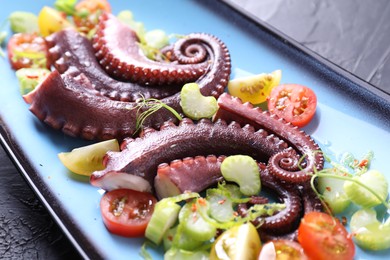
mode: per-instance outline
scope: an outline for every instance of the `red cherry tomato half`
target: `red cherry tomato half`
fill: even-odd
[[[268,110],[272,113],[282,118],[296,126],[301,127],[305,126],[310,122],[314,115],[316,110],[317,102],[317,98],[314,92],[308,87],[296,84],[283,84],[273,88],[268,99]]]
[[[148,223],[154,210],[154,207],[157,201],[155,197],[150,193],[136,191],[128,189],[116,189],[108,192],[104,194],[101,200],[100,205],[101,212],[104,224],[109,231],[114,234],[127,237],[136,237],[143,236]]]
[[[41,37],[36,34],[24,33],[13,34],[9,40],[7,45],[8,57],[11,64],[12,69],[17,70],[23,68],[32,68],[30,67],[39,68],[50,68],[50,64],[49,60],[48,49],[45,40]]]
[[[344,260],[353,259],[355,254],[355,246],[351,236],[340,222],[339,220],[325,213],[319,212],[310,212],[305,215],[301,221],[298,231],[298,240],[307,255],[310,259],[315,259],[322,260],[320,259]]]
[[[304,252],[302,247],[298,242],[287,240],[281,239],[279,240],[275,240],[268,242],[264,244],[261,250],[258,260],[266,260],[270,259],[281,260],[287,259],[292,260],[306,260],[308,259]]]

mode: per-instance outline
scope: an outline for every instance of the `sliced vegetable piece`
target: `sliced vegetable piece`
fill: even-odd
[[[206,250],[192,251],[188,251],[180,249],[174,248],[170,248],[164,255],[164,260],[208,260],[209,258],[209,254]]]
[[[351,218],[350,225],[351,231],[353,234],[354,241],[362,248],[368,250],[382,250],[390,248],[390,218],[387,219],[386,222],[382,223],[377,219],[377,213],[374,209],[370,208],[368,209],[361,209],[354,213]]]
[[[338,214],[344,211],[351,203],[351,202],[344,190],[344,185],[345,181],[340,179],[335,179],[331,177],[319,177],[318,180],[318,188],[320,193],[322,194],[323,198],[332,211],[333,214]],[[334,173],[337,174],[339,173]]]
[[[225,222],[233,220],[235,212],[234,208],[234,205],[232,201],[226,193],[226,195],[222,193],[221,193],[219,189],[208,189],[207,192],[207,201],[209,202],[210,206],[210,216],[216,220],[220,222]]]
[[[38,16],[38,22],[39,28],[41,35],[45,37],[55,32],[61,31],[63,29],[67,28],[72,27],[72,24],[66,19],[66,15],[58,11],[57,10],[47,6],[46,6],[41,9],[41,10]]]
[[[14,11],[16,12],[11,13],[9,17],[10,24],[11,30],[15,33],[38,33],[39,31],[38,22],[38,18],[35,14],[28,12],[18,11]]]
[[[56,1],[54,4],[55,8],[59,11],[66,13],[68,15],[74,15],[75,11],[75,5],[77,4],[77,0],[56,0]]]
[[[298,243],[294,241],[280,239],[282,240],[276,240],[268,242],[264,244],[261,250],[258,260],[267,260],[271,259],[278,260],[306,260],[308,259],[304,252],[302,246]]]
[[[18,33],[12,35],[8,42],[7,46],[8,56],[12,69],[17,70],[23,68],[49,68],[50,66],[48,51],[46,44],[43,38],[34,33],[33,34],[25,33]]]
[[[227,230],[220,235],[213,244],[210,254],[210,260],[218,260],[222,259],[239,260],[245,259],[249,260],[253,259],[253,260],[257,259],[260,252],[261,247],[261,243],[260,238],[256,229],[249,221],[248,223],[237,225]]]
[[[350,200],[356,204],[362,207],[366,208],[373,207],[380,204],[385,201],[388,195],[388,182],[383,174],[376,170],[370,170],[359,176],[354,176],[352,181],[346,181],[344,185],[344,189]],[[361,186],[364,185],[365,187]]]
[[[209,205],[207,201],[203,198],[199,198],[199,203],[195,200],[191,202],[187,202],[182,208],[179,214],[179,221],[183,226],[183,230],[188,236],[193,237],[200,241],[207,241],[215,237],[216,233],[216,227],[212,225],[204,219],[199,212],[201,210],[209,211]],[[197,207],[203,207],[202,209],[198,209]]]
[[[257,194],[260,192],[261,186],[260,175],[259,168],[256,162],[252,157],[245,155],[233,155],[228,157],[221,163],[221,172],[223,176],[226,180],[235,182],[240,186],[240,190],[243,194],[248,196]]]
[[[165,235],[163,240],[164,248],[166,251],[173,247],[185,250],[195,250],[201,246],[203,245],[203,241],[200,241],[193,237],[189,236],[184,232],[182,232],[183,226],[184,225],[178,225],[168,230]]]
[[[181,206],[176,203],[189,199],[194,198],[200,195],[196,193],[186,193],[173,197],[171,197],[160,200],[155,206],[154,212],[146,229],[145,236],[147,238],[157,245],[161,243],[167,231],[172,227],[173,227],[177,220]]]
[[[19,83],[20,92],[23,96],[24,95],[30,92],[35,89],[35,88],[39,83],[43,81],[50,72],[48,69],[44,68],[23,68],[16,71],[16,75],[18,79]]]
[[[275,114],[281,118],[282,118],[294,125],[300,127],[307,125],[311,120],[314,117],[317,105],[317,98],[313,90],[305,86],[296,84],[283,84],[273,88],[268,99],[268,110],[273,114]]]
[[[148,58],[153,59],[155,60],[160,54],[160,49],[168,45],[169,43],[169,38],[165,32],[166,31],[164,31],[160,29],[155,29],[146,32],[144,37],[145,43],[146,44],[141,45],[142,48],[145,54]]]
[[[103,161],[105,154],[109,151],[119,151],[119,143],[115,138],[110,140],[104,141],[82,147],[73,149],[71,152],[63,152],[58,154],[59,159],[64,165],[67,168],[74,173],[87,176],[91,176],[92,172],[104,169]]]
[[[199,86],[197,83],[188,83],[183,86],[180,94],[181,98],[181,104],[184,114],[193,119],[196,120],[203,118],[210,118],[214,115],[218,108],[217,101],[215,97],[211,96],[206,97],[201,94]]]
[[[135,191],[128,189],[119,189],[111,191],[104,194],[101,200],[100,205],[101,212],[104,224],[111,233],[122,236],[129,237],[139,237],[144,235],[148,223],[153,213],[154,207],[157,201],[155,197],[151,193]]]
[[[270,95],[272,89],[280,83],[282,72],[281,70],[276,70],[271,73],[263,73],[255,75],[233,79],[229,81],[228,86],[228,92],[233,96],[239,97],[243,102],[250,102],[253,104],[259,104],[266,101],[268,96]]]
[[[107,12],[111,13],[111,8],[110,3],[106,0],[83,0],[77,3],[75,7],[75,11],[73,15],[73,19],[75,24],[79,31],[88,34],[96,26],[99,21],[99,17],[103,12]]]
[[[304,249],[306,255],[311,259],[316,259],[320,260],[323,259],[344,260],[353,259],[355,254],[355,247],[350,234],[349,234],[345,228],[339,221],[339,220],[323,212],[311,212],[304,215],[298,229],[298,241]]]

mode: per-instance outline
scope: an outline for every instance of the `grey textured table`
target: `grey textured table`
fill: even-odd
[[[372,84],[385,92],[390,93],[390,24],[387,19],[390,15],[390,2],[383,0],[370,1],[366,0],[252,0],[231,0],[249,12],[332,62]],[[19,173],[2,148],[0,148],[0,259],[74,259],[79,258],[78,254]]]

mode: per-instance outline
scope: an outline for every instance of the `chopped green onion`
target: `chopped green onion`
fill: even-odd
[[[58,0],[54,3],[54,7],[59,11],[66,13],[66,14],[71,16],[75,14],[75,7],[77,3],[77,0]]]

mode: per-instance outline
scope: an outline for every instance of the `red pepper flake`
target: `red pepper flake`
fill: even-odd
[[[38,76],[36,75],[26,75],[27,78],[32,79],[38,79]]]
[[[199,198],[198,201],[199,205],[203,206],[207,206],[207,203],[205,199],[203,198]]]
[[[331,192],[331,187],[327,186],[325,189],[330,192]]]
[[[367,159],[363,159],[359,164],[359,167],[363,168],[361,167],[366,167],[368,164],[368,160]]]
[[[193,203],[191,207],[192,212],[196,212],[197,210],[197,204],[195,203]]]
[[[222,205],[223,204],[226,202],[226,199],[221,199],[223,200],[218,201],[218,204]]]
[[[170,235],[167,237],[169,241],[173,241],[173,237],[174,236]]]

